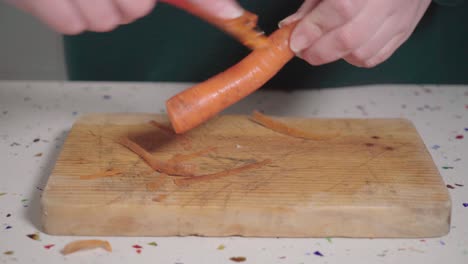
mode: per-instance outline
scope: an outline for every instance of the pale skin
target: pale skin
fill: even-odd
[[[312,65],[321,65],[342,59],[355,66],[368,68],[376,66],[388,59],[411,35],[430,4],[432,0],[306,0],[297,12],[280,22],[280,26],[300,20],[291,37],[290,47],[298,56]],[[157,0],[5,0],[26,12],[31,13],[53,29],[64,34],[78,34],[84,31],[104,32],[113,30],[120,25],[130,23],[148,14],[156,5]],[[189,0],[211,13],[222,18],[235,18],[241,15],[243,11],[235,0]]]

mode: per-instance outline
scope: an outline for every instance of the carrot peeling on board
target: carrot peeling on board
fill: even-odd
[[[166,103],[167,111],[174,130],[178,133],[183,133],[201,124],[214,116],[220,112],[258,89],[275,75],[288,62],[295,56],[289,47],[289,39],[296,23],[281,27],[269,37],[271,44],[266,47],[253,50],[249,55],[237,64],[223,72],[170,98]]]
[[[158,122],[154,120],[152,120],[148,123],[151,124],[153,126],[158,128],[164,132],[169,135],[176,135],[175,131],[169,126]]]
[[[270,44],[270,40],[266,37],[262,31],[257,30],[258,15],[245,11],[240,17],[231,19],[222,19],[211,15],[206,12],[196,4],[193,4],[186,0],[161,0],[165,2],[194,15],[215,26],[232,36],[246,46],[252,49],[264,48]]]
[[[150,153],[133,141],[128,138],[121,138],[119,141],[120,144],[125,147],[132,151],[143,159],[150,167],[156,171],[167,174],[173,176],[193,176],[192,171],[194,167],[187,164],[177,164],[161,161],[156,158]]]
[[[154,120],[152,120],[149,122],[152,126],[156,127],[165,133],[169,136],[176,136],[177,141],[178,140],[185,150],[191,150],[192,148],[192,143],[189,137],[185,135],[177,135],[173,129],[170,125],[163,124]]]
[[[109,252],[112,252],[112,248],[109,242],[108,241],[100,240],[77,240],[66,245],[62,251],[62,254],[66,255],[79,251],[84,250],[88,250],[98,248],[102,248]]]
[[[119,175],[124,174],[120,171],[115,169],[109,169],[105,171],[104,171],[89,175],[86,175],[80,176],[81,181],[82,180],[90,180],[99,178],[110,177]]]
[[[153,192],[157,191],[163,186],[165,182],[168,177],[168,175],[166,174],[161,174],[158,178],[153,181],[146,184],[146,189]]]
[[[269,158],[260,162],[251,163],[243,166],[215,173],[196,176],[188,178],[178,179],[174,179],[173,182],[178,186],[187,186],[194,183],[211,180],[217,179],[240,173],[245,171],[254,169],[262,167],[272,162]]]
[[[255,122],[265,127],[274,131],[288,136],[305,139],[316,140],[327,140],[338,136],[338,133],[322,134],[315,134],[305,131],[294,128],[287,125],[279,121],[273,119],[257,111],[254,111],[250,119]]]
[[[200,151],[188,154],[178,154],[174,155],[171,159],[168,160],[168,163],[175,164],[184,161],[200,157],[209,153],[212,152],[216,151],[217,148],[215,147],[208,147],[208,148],[200,150]]]

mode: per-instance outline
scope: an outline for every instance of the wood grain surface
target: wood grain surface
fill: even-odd
[[[278,133],[249,120],[249,116],[221,116],[186,134],[176,136],[157,124],[169,124],[167,117],[149,114],[89,114],[77,121],[70,132],[42,197],[44,231],[50,234],[63,235],[130,236],[183,236],[190,235],[213,236],[290,237],[434,237],[449,233],[451,206],[449,195],[428,151],[411,122],[401,119],[328,119],[276,118],[289,126],[318,135],[337,135],[324,140],[299,139]],[[192,170],[195,176],[219,174],[231,170],[236,171],[222,176],[183,184],[175,184],[181,180],[190,178],[176,177],[156,172],[144,161],[127,148],[118,143],[120,138],[129,138],[163,162],[176,159]]]

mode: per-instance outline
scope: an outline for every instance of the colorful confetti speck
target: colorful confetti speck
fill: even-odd
[[[282,256],[280,257],[278,258],[280,259],[286,259],[286,256]]]
[[[465,137],[462,135],[458,135],[454,138],[458,139],[462,139]]]
[[[329,237],[327,237],[326,240],[330,243],[332,243],[332,239]]]
[[[432,148],[433,150],[437,150],[441,147],[438,145],[433,145]]]
[[[455,187],[451,186],[453,185],[447,184],[446,187],[450,189],[455,189]]]
[[[314,255],[322,257],[324,256],[320,251],[316,251],[315,250]]]
[[[461,187],[465,187],[464,186],[463,184],[459,184],[455,183],[455,186]]]
[[[101,97],[105,100],[110,100],[112,98],[111,95],[104,95]]]
[[[11,217],[11,214],[9,213],[5,216],[7,217]]]
[[[440,239],[439,243],[444,246],[445,245],[447,244],[443,241],[441,240]]]
[[[14,253],[14,251],[6,251],[2,254],[7,255],[13,255]]]
[[[141,252],[141,249],[137,249],[136,252],[139,254],[141,254],[142,250]]]
[[[159,245],[155,242],[151,242],[149,243],[148,244],[148,245],[153,246],[157,246]]]
[[[46,249],[49,249],[55,246],[54,244],[47,244],[49,245],[44,245],[45,250]]]
[[[12,228],[12,226],[9,226],[9,225],[4,228],[7,230]]]
[[[217,249],[218,250],[224,250],[225,249],[225,245],[222,244],[218,246]]]
[[[33,234],[29,234],[26,236],[33,240],[40,241],[40,238],[39,233],[35,233]]]
[[[35,143],[39,142],[40,140],[40,138],[36,138],[32,141]]]
[[[38,153],[33,156],[37,157],[40,157],[44,154],[42,153]]]
[[[463,203],[464,208],[465,207],[468,207],[468,203]]]
[[[454,167],[450,166],[444,166],[441,168],[446,169],[454,169]]]
[[[464,131],[467,132],[468,132],[468,128],[464,128]]]
[[[27,202],[29,200],[27,199],[22,199],[21,202]]]
[[[143,247],[141,246],[136,244],[132,246],[132,247],[136,249],[140,249]]]
[[[246,261],[246,257],[231,257],[230,260],[234,262],[244,262]]]
[[[3,196],[7,194],[7,193],[2,192],[1,194],[0,192],[0,196]]]

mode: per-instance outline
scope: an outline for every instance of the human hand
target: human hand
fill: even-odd
[[[368,68],[373,67],[387,60],[410,36],[430,4],[432,0],[305,0],[300,9],[294,14],[283,20],[280,25],[288,24],[300,20],[291,37],[290,47],[297,55],[313,65],[320,65],[343,59],[355,66]]]
[[[156,4],[157,0],[7,0],[5,1],[37,17],[43,22],[58,32],[71,35],[80,33],[86,30],[98,32],[104,32],[111,31],[120,25],[130,23],[148,14],[153,9]],[[164,2],[190,1],[203,7],[206,11],[222,18],[234,18],[240,16],[243,12],[239,5],[233,0],[167,0]]]

